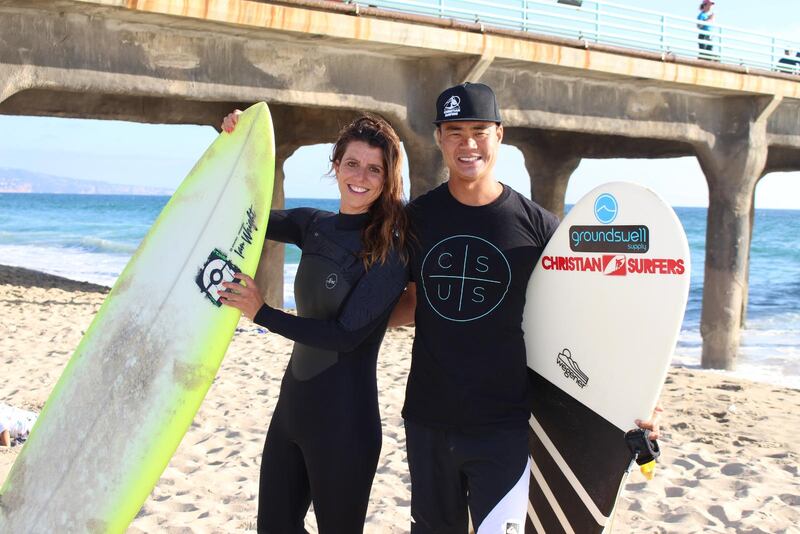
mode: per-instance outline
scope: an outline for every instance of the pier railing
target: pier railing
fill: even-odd
[[[707,32],[699,28],[697,19],[693,17],[680,17],[599,0],[590,1],[572,0],[345,0],[347,3],[481,24],[490,27],[530,32],[625,48],[655,52],[668,56],[700,59],[728,64],[800,75],[800,43],[778,37],[711,22]]]

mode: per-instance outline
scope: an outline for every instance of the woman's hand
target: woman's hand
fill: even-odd
[[[232,133],[235,128],[236,124],[238,123],[239,117],[242,113],[242,111],[237,109],[232,112],[224,117],[221,127],[222,130],[228,133]]]
[[[650,430],[649,439],[653,441],[657,440],[660,435],[660,424],[659,420],[663,411],[663,410],[659,403],[654,409],[650,419],[646,421],[640,420],[636,420],[636,423],[639,428],[646,430]]]
[[[219,293],[221,302],[225,305],[239,309],[246,317],[252,321],[265,302],[259,289],[254,280],[248,275],[242,273],[238,273],[234,276],[243,283],[225,282],[221,283],[226,290]]]

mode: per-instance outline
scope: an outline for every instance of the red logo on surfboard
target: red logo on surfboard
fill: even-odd
[[[541,263],[543,270],[591,272],[598,272],[608,276],[624,276],[637,274],[650,275],[683,275],[686,271],[684,259],[662,258],[628,258],[624,255],[604,255],[596,257],[576,256],[542,256]]]
[[[626,268],[625,255],[605,255],[602,257],[603,265],[603,274],[611,276],[623,276],[627,273]]]

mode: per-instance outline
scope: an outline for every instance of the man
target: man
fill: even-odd
[[[449,181],[415,200],[408,207],[417,243],[410,264],[412,283],[397,313],[410,314],[416,299],[416,331],[404,410],[409,465],[412,485],[412,533],[467,533],[469,512],[478,532],[505,532],[509,525],[524,526],[529,480],[527,429],[528,418],[526,356],[521,325],[527,282],[543,248],[559,223],[557,217],[496,180],[494,170],[504,130],[494,92],[487,85],[466,83],[446,90],[438,97],[435,137],[449,171]]]
[[[410,266],[411,284],[392,316],[391,325],[417,323],[403,415],[412,488],[412,534],[439,533],[466,534],[470,515],[477,533],[523,532],[527,510],[530,469],[528,453],[528,424],[529,414],[526,354],[521,325],[527,284],[534,266],[559,222],[558,218],[497,180],[494,171],[504,131],[495,94],[487,85],[467,83],[446,89],[437,99],[435,136],[449,173],[449,181],[412,201],[408,208],[414,234]],[[654,420],[640,425],[653,429]]]

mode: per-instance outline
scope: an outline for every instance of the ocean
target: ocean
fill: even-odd
[[[21,194],[0,193],[0,264],[23,267],[73,279],[111,286],[167,201],[169,197],[148,196]],[[732,375],[800,389],[800,244],[795,233],[800,210],[757,210],[751,252],[748,310],[737,367]],[[699,328],[701,310],[706,218],[706,208],[675,208],[686,231],[691,250],[692,270],[689,300],[673,363],[698,368],[702,344]],[[291,245],[286,252],[284,306],[294,307],[293,282],[301,251]],[[309,206],[336,211],[339,202],[334,199],[292,199],[285,200],[287,207]]]

